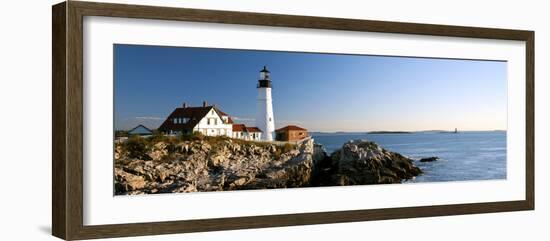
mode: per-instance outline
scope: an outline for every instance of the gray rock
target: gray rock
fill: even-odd
[[[435,156],[434,156],[432,157],[428,157],[422,158],[418,161],[423,162],[433,162],[438,160],[440,158]]]
[[[273,144],[226,140],[205,140],[185,141],[171,140],[150,145],[146,155],[152,160],[132,159],[122,148],[116,147],[115,164],[115,190],[117,194],[171,193],[177,192],[214,191],[249,189],[284,188],[315,186],[354,185],[389,183],[399,183],[420,174],[420,169],[412,164],[412,160],[399,154],[385,150],[375,143],[364,140],[354,140],[348,142],[329,156],[322,146],[314,144],[313,138],[291,148]]]
[[[307,186],[310,178],[312,169],[313,141],[306,142],[281,154],[282,147],[272,144],[226,140],[210,142],[207,138],[203,140],[189,141],[177,141],[159,142],[150,146],[147,154],[152,160],[145,160],[131,159],[119,147],[115,161],[115,177],[115,187],[117,194],[133,194],[202,191],[216,191],[242,189],[277,188]]]
[[[353,140],[344,144],[342,148],[334,152],[332,156],[333,161],[337,164],[337,171],[331,179],[334,185],[356,185],[371,184],[394,183],[400,183],[404,180],[409,179],[421,174],[421,170],[413,164],[412,160],[397,153],[388,151],[382,148],[376,143],[364,140]]]

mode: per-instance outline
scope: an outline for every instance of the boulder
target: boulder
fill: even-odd
[[[128,173],[119,168],[115,168],[115,192],[118,194],[134,191],[144,188],[146,186],[146,182],[144,177]]]
[[[335,163],[337,170],[331,178],[333,185],[357,185],[372,184],[395,183],[400,183],[405,180],[410,179],[422,173],[420,169],[413,164],[413,160],[403,156],[401,154],[385,150],[375,143],[367,140],[353,140],[346,143],[338,150],[333,153],[331,157]]]
[[[434,156],[432,157],[428,157],[422,158],[418,161],[423,162],[433,162],[438,160],[440,158],[435,156]]]
[[[163,142],[159,142],[154,145],[152,149],[148,154],[151,159],[157,161],[162,160],[167,154],[168,156],[167,144]]]
[[[323,145],[319,144],[314,144],[313,152],[313,156],[312,156],[314,163],[317,163],[323,160],[327,157],[327,154],[325,149]]]

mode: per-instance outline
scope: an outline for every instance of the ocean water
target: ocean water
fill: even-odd
[[[429,182],[452,181],[506,179],[506,131],[472,131],[470,132],[449,133],[433,132],[419,132],[400,134],[331,133],[312,133],[315,142],[323,145],[329,154],[340,147],[346,142],[353,139],[364,139],[376,142],[385,149],[399,153],[415,160],[415,164],[423,170],[423,174],[407,182]],[[440,160],[433,162],[418,162],[421,157],[439,156]]]

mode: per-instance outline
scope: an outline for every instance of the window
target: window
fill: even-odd
[[[177,118],[173,118],[173,123],[176,124],[177,124]]]
[[[215,125],[219,124],[217,123],[217,119],[214,119],[214,125]]]
[[[272,120],[271,116],[270,118],[269,116],[269,122],[273,121]]]
[[[210,124],[211,119],[209,117],[207,120],[207,125],[211,125]]]

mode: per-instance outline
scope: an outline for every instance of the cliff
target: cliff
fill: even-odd
[[[165,193],[176,192],[211,191],[297,187],[307,186],[309,182],[312,168],[313,140],[308,140],[299,145],[285,145],[281,146],[267,143],[239,141],[225,138],[205,138],[201,140],[180,141],[176,140],[167,140],[139,145],[125,143],[116,146],[115,155],[115,194],[122,194]]]
[[[184,140],[164,138],[160,140],[146,140],[139,138],[117,144],[115,150],[115,194],[171,193],[178,192],[212,191],[252,189],[288,188],[297,187],[399,183],[420,174],[420,169],[412,164],[412,160],[399,154],[385,150],[373,142],[363,141],[350,141],[329,156],[320,145],[314,144],[311,139],[296,145],[278,145],[260,142],[250,142],[225,138],[212,138],[204,137],[200,139]]]

